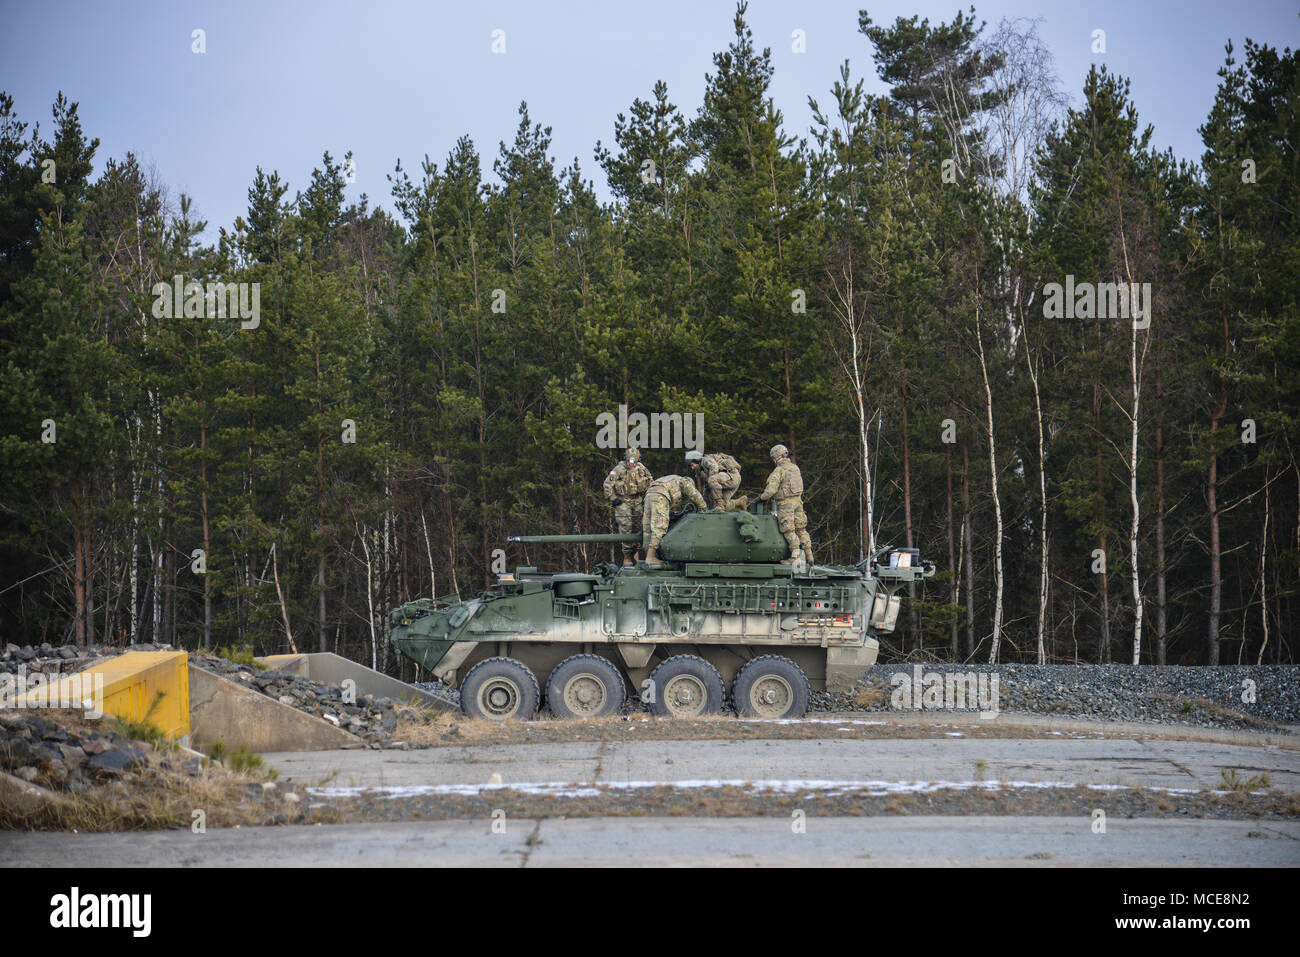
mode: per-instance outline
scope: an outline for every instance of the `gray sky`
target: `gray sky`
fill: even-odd
[[[475,3],[402,0],[287,2],[0,2],[0,6],[0,87],[15,96],[20,117],[50,130],[50,106],[59,89],[79,104],[86,132],[102,140],[97,163],[132,150],[176,192],[188,192],[209,224],[206,239],[243,212],[256,166],[279,170],[293,191],[302,188],[325,150],[340,158],[351,149],[357,178],[346,194],[391,208],[387,175],[399,159],[414,176],[426,152],[441,166],[457,136],[470,134],[489,178],[500,140],[513,139],[519,101],[527,99],[532,119],[552,128],[557,169],[576,158],[603,198],[609,195],[592,153],[598,139],[612,146],[614,117],[661,79],[688,120],[699,107],[713,52],[725,49],[732,36],[733,0],[649,0],[633,3],[544,0]],[[1129,77],[1141,121],[1155,126],[1154,144],[1191,160],[1201,156],[1198,128],[1212,103],[1227,39],[1241,52],[1246,36],[1280,48],[1300,46],[1298,5],[1280,0],[1045,2],[986,0],[974,6],[991,31],[1002,17],[1040,18],[1040,34],[1053,52],[1062,87],[1076,105],[1091,62]],[[752,0],[748,16],[756,45],[771,47],[775,73],[772,92],[790,134],[808,135],[810,94],[827,107],[830,89],[845,58],[870,91],[881,92],[867,39],[857,32],[858,9],[865,7],[878,25],[915,14],[945,22],[970,3]],[[1106,30],[1106,54],[1091,52],[1095,29]],[[805,31],[807,53],[792,53],[792,31]],[[206,53],[192,53],[194,29],[205,30]],[[493,30],[505,31],[506,53],[492,53]]]

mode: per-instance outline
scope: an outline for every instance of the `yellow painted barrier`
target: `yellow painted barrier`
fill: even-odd
[[[129,652],[80,672],[50,681],[44,688],[28,692],[18,703],[19,707],[57,706],[60,701],[80,702],[82,710],[97,710],[128,720],[141,721],[146,719],[172,739],[187,741],[190,734],[190,707],[188,654],[183,651],[171,652]],[[93,700],[93,707],[87,707],[88,699]]]

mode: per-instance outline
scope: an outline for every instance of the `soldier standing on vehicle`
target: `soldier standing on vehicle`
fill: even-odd
[[[804,488],[799,468],[790,460],[788,449],[779,443],[769,451],[775,466],[759,499],[763,501],[772,500],[779,529],[785,538],[791,550],[790,558],[783,560],[783,564],[792,564],[802,558],[810,564],[813,560],[810,538],[807,532],[807,521],[801,498]]]
[[[741,473],[739,465],[733,457],[724,453],[712,453],[706,456],[700,450],[692,450],[687,452],[685,457],[691,468],[693,477],[702,478],[711,502],[711,508],[727,511],[743,509],[744,505],[731,500],[741,485]]]
[[[643,544],[645,548],[645,560],[647,564],[658,564],[657,548],[668,528],[671,513],[680,510],[687,501],[704,511],[708,506],[691,480],[677,475],[669,475],[658,478],[649,486],[644,499]]]
[[[654,479],[649,471],[639,460],[639,449],[630,446],[626,452],[624,461],[619,462],[609,474],[603,484],[604,495],[613,507],[614,524],[618,533],[626,535],[641,531],[643,497]],[[637,545],[624,543],[622,547],[624,566],[634,565]]]

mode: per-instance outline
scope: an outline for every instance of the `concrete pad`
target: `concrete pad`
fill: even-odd
[[[189,690],[192,743],[196,749],[208,751],[218,740],[229,748],[245,747],[255,753],[291,750],[302,751],[362,747],[359,739],[322,719],[282,704],[235,682],[192,666],[189,670]]]
[[[1095,834],[1085,817],[807,817],[805,833],[794,833],[788,815],[765,818],[649,818],[505,819],[503,832],[493,832],[490,820],[209,829],[204,835],[182,830],[116,833],[0,833],[0,865],[7,867],[67,866],[69,860],[81,867],[341,867],[446,867],[852,866],[858,867],[1003,866],[1044,867],[1076,866],[1293,867],[1300,863],[1300,823],[1202,820],[1110,820],[1107,834]]]
[[[504,783],[604,783],[708,781],[1016,781],[1207,789],[1221,787],[1221,768],[1235,769],[1243,779],[1266,773],[1273,787],[1300,792],[1300,753],[1289,750],[1179,741],[944,738],[940,739],[836,739],[633,741],[444,747],[409,751],[316,752],[311,754],[268,753],[264,758],[287,778],[309,785],[336,774],[330,787],[357,787],[486,784],[496,772]]]

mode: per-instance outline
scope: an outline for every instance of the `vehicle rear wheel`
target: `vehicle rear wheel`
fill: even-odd
[[[740,716],[771,719],[798,718],[806,714],[810,702],[811,692],[808,680],[801,668],[788,658],[772,655],[765,655],[754,659],[744,665],[737,674],[733,684],[733,700]]]
[[[564,718],[582,718],[601,717],[617,714],[621,709],[626,696],[626,686],[617,668],[606,659],[597,655],[583,654],[567,658],[552,670],[546,686],[546,704],[554,716]]]
[[[676,717],[693,717],[722,712],[725,696],[725,687],[716,668],[702,658],[691,655],[677,655],[659,664],[650,675],[650,687],[655,691],[654,700],[647,702],[653,714]]]
[[[514,719],[530,719],[537,711],[540,699],[538,684],[531,670],[517,660],[506,657],[495,657],[483,660],[473,667],[466,676],[460,687],[462,709],[467,716],[502,721]]]

